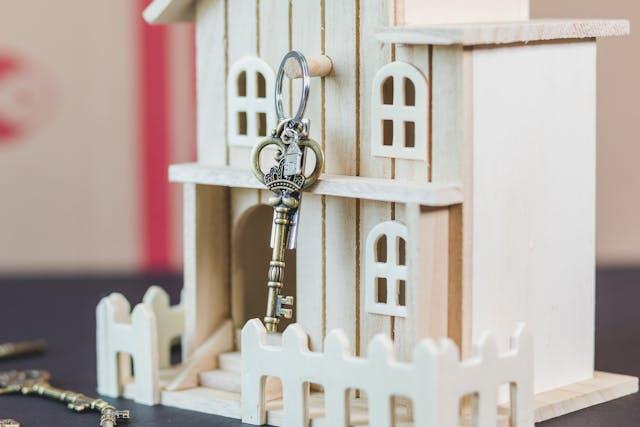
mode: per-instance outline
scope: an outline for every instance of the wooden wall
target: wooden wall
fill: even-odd
[[[516,322],[524,321],[533,329],[535,344],[534,360],[537,392],[590,378],[593,374],[595,291],[595,66],[596,55],[595,40],[578,42],[544,43],[507,47],[477,48],[473,50],[472,94],[473,116],[473,163],[470,184],[465,188],[472,204],[470,231],[465,237],[472,247],[471,272],[472,284],[472,334],[476,341],[484,330],[492,330],[504,349]]]
[[[259,56],[276,69],[283,55],[290,49],[300,50],[308,56],[325,54],[332,58],[335,70],[328,78],[313,80],[306,116],[311,119],[311,136],[323,145],[326,157],[325,172],[330,173],[394,179],[425,181],[430,179],[430,156],[424,161],[372,157],[370,143],[370,96],[373,77],[379,68],[395,59],[411,62],[429,79],[431,71],[430,49],[426,47],[397,47],[381,44],[374,39],[375,29],[395,23],[394,1],[328,0],[203,0],[198,6],[199,161],[212,164],[226,164],[236,167],[248,167],[250,148],[226,146],[224,99],[226,85],[223,75],[235,61],[244,56]],[[362,262],[367,234],[379,222],[404,218],[402,208],[394,204],[309,195],[305,195],[302,204],[299,234],[297,280],[297,318],[310,335],[312,347],[319,349],[327,330],[343,327],[358,352],[363,352],[370,338],[379,331],[394,336],[407,330],[407,325],[398,325],[393,318],[363,312],[363,271]],[[232,190],[230,200],[232,215],[231,223],[246,209],[265,199],[254,190]],[[291,85],[297,105],[299,82]],[[232,296],[235,313],[240,299]]]

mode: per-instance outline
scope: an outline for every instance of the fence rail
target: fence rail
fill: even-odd
[[[352,356],[346,336],[341,330],[331,331],[325,340],[323,353],[311,352],[308,347],[308,338],[301,326],[296,324],[289,326],[284,333],[282,347],[267,345],[265,328],[259,320],[253,319],[246,324],[242,332],[242,408],[243,422],[260,425],[266,422],[264,383],[266,376],[280,377],[283,387],[283,427],[309,426],[309,383],[321,384],[324,388],[325,418],[336,426],[349,426],[348,390],[356,389],[365,391],[368,398],[368,417],[370,427],[390,427],[395,425],[394,417],[393,398],[411,399],[414,426],[429,427],[454,427],[459,425],[461,398],[471,395],[475,396],[471,418],[473,427],[495,427],[498,421],[499,389],[507,384],[510,390],[511,427],[533,427],[533,407],[532,338],[523,325],[519,325],[511,340],[510,349],[500,355],[494,338],[486,333],[476,346],[471,357],[461,361],[455,344],[449,340],[423,340],[415,346],[412,363],[396,362],[391,340],[383,335],[376,336],[369,344],[366,358]]]

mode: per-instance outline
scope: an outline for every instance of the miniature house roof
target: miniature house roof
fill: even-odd
[[[545,19],[508,22],[452,24],[435,24],[420,26],[404,26],[384,28],[376,33],[376,37],[380,42],[403,44],[462,45],[500,44],[565,39],[579,39],[627,35],[630,30],[629,22],[625,20],[565,19]],[[144,10],[144,19],[150,23],[158,24],[194,21],[195,0],[155,0]]]
[[[385,43],[432,45],[477,45],[502,44],[565,39],[584,39],[611,36],[621,36],[629,34],[630,28],[629,22],[625,20],[581,19],[542,19],[524,21],[485,23],[437,24],[421,26],[390,27],[379,30],[375,35],[378,40]]]
[[[194,8],[195,0],[154,0],[145,10],[143,15],[145,20],[150,23],[158,24],[178,22],[184,22],[193,21],[194,17]]]

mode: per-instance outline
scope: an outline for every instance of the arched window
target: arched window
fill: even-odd
[[[376,156],[422,160],[426,160],[427,131],[428,119],[428,104],[427,81],[423,74],[415,67],[407,63],[401,62],[393,62],[382,67],[376,74],[373,82],[372,105],[372,154]]]
[[[229,72],[227,83],[228,141],[230,145],[251,147],[268,135],[269,127],[275,126],[275,111],[273,95],[275,76],[273,70],[265,61],[255,57],[248,57],[239,60],[233,64]]]
[[[365,307],[367,312],[377,314],[402,317],[407,317],[407,280],[406,245],[408,234],[407,228],[403,223],[396,221],[388,221],[376,225],[367,236],[366,246],[365,275]]]

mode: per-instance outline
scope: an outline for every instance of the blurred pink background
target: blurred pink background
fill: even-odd
[[[195,108],[193,28],[185,25],[152,27],[142,21],[141,12],[148,1],[134,0],[3,0],[0,6],[0,190],[3,199],[0,214],[0,273],[165,271],[179,269],[181,262],[180,200],[179,186],[167,184],[167,164],[195,160]]]
[[[118,273],[180,270],[181,262],[181,196],[179,186],[167,183],[167,167],[170,163],[192,161],[195,157],[195,112],[193,28],[189,25],[150,27],[142,21],[141,12],[147,0],[2,0],[0,7],[0,191],[0,274],[67,273]],[[632,21],[632,37],[604,39],[599,45],[598,260],[600,266],[640,265],[640,174],[636,165],[640,157],[639,132],[640,59],[638,55],[640,18],[640,3],[635,0],[532,0],[531,17],[603,17],[626,18]]]

